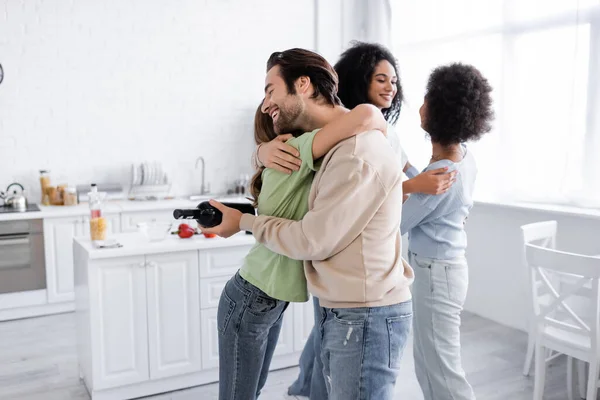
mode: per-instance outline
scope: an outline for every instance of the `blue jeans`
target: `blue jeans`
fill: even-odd
[[[415,278],[412,290],[414,306],[414,348],[415,372],[425,400],[474,400],[475,396],[462,367],[460,337],[461,313],[467,292],[468,284],[468,267],[464,257],[448,260],[436,260],[419,256],[409,252],[409,263],[414,269]]]
[[[313,302],[315,323],[308,338],[300,357],[299,364],[300,373],[296,381],[288,388],[288,394],[307,397],[312,400],[327,400],[327,392],[323,370],[323,364],[320,357],[321,343],[321,336],[318,328],[321,320],[321,309],[318,298],[313,296]]]
[[[399,370],[401,357],[410,331],[412,319],[412,301],[389,306],[366,308],[322,308],[320,313],[321,357],[329,400],[366,400],[370,399],[383,400],[393,399],[395,383]]]
[[[268,371],[281,329],[283,318],[283,314],[289,303],[272,298],[245,280],[237,272],[227,283],[221,295],[219,304],[217,318],[219,345],[219,400],[255,400],[258,396],[267,379]]]

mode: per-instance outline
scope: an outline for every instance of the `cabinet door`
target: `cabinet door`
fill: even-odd
[[[154,221],[161,222],[169,222],[174,224],[175,220],[173,217],[173,210],[160,210],[156,211],[128,212],[121,213],[121,232],[135,232],[138,230],[137,223]]]
[[[48,301],[55,302],[74,301],[74,275],[73,252],[73,238],[82,234],[82,217],[70,217],[68,218],[62,218],[44,219],[44,239]]]
[[[218,306],[222,292],[226,284],[230,278],[231,277],[227,276],[222,277],[200,279],[200,305],[201,309],[214,308],[218,307]]]
[[[283,322],[279,337],[275,351],[273,355],[280,355],[292,353],[294,352],[294,320],[295,316],[294,313],[295,309],[293,308],[294,303],[290,303],[284,314],[283,318]]]
[[[95,261],[90,264],[92,278],[89,280],[90,314],[93,360],[93,386],[95,390],[134,384],[149,380],[147,311],[146,290],[146,264],[143,256],[129,257]]]
[[[202,326],[202,370],[217,368],[219,365],[218,330],[217,317],[217,308],[202,310],[201,312]]]
[[[242,266],[245,258],[252,246],[234,246],[200,251],[200,274],[201,278],[207,278],[225,276],[230,277],[238,271]]]
[[[307,302],[303,303],[293,303],[294,313],[294,351],[302,351],[307,340],[314,325],[314,312],[313,301],[312,298]]]
[[[147,279],[150,371],[151,380],[195,372],[201,369],[200,303],[198,260],[198,251],[193,251],[146,256]]]

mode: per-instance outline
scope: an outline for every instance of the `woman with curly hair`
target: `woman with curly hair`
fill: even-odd
[[[429,77],[423,104],[420,109],[421,125],[431,139],[432,151],[430,163],[424,171],[446,167],[458,173],[456,182],[444,194],[433,196],[419,193],[411,194],[403,205],[401,228],[402,233],[409,233],[409,264],[414,268],[415,280],[412,288],[415,371],[425,400],[471,400],[475,398],[472,388],[467,381],[461,363],[460,328],[461,320],[460,316],[467,293],[468,283],[468,272],[465,252],[467,241],[464,225],[473,204],[473,190],[477,171],[474,158],[465,145],[469,141],[475,141],[490,130],[493,117],[491,93],[492,89],[487,80],[475,67],[458,63],[436,68]]]

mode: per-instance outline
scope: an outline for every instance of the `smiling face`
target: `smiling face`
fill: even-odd
[[[375,67],[369,87],[368,96],[369,101],[378,108],[383,109],[391,107],[394,98],[397,92],[397,81],[398,79],[393,65],[386,60],[381,60]]]
[[[277,65],[268,71],[265,81],[265,98],[262,107],[262,112],[270,115],[273,120],[274,129],[277,134],[285,134],[300,129],[299,122],[301,116],[304,110],[304,102],[297,89],[295,93],[289,93],[285,82],[279,74],[279,66]],[[301,81],[296,83],[302,85]],[[297,80],[302,81],[302,77]]]

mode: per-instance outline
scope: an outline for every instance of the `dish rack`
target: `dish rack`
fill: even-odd
[[[128,198],[132,200],[157,200],[169,198],[169,194],[171,189],[171,183],[160,162],[144,162],[139,164],[132,164],[131,173],[131,186],[129,192]]]

